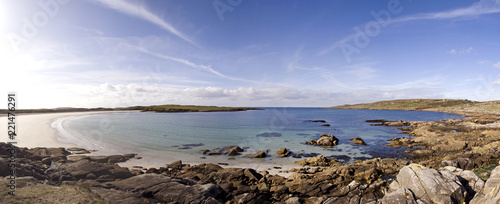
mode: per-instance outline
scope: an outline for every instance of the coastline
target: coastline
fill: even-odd
[[[275,169],[273,165],[261,165],[242,162],[236,165],[223,165],[215,163],[183,163],[183,161],[159,162],[151,162],[146,158],[140,158],[135,154],[100,156],[102,152],[92,152],[88,154],[74,153],[81,150],[67,150],[60,148],[51,148],[17,149],[28,161],[29,167],[23,166],[19,174],[23,182],[34,183],[29,185],[23,184],[18,187],[25,192],[57,188],[71,192],[80,191],[88,197],[97,195],[110,203],[115,203],[117,197],[128,196],[127,199],[155,199],[154,201],[175,202],[184,202],[183,196],[191,197],[201,195],[196,201],[209,199],[215,203],[245,203],[250,200],[256,203],[265,203],[269,201],[281,203],[315,203],[346,203],[365,200],[361,203],[389,203],[404,200],[417,201],[430,203],[445,200],[469,203],[481,203],[485,201],[500,200],[500,195],[495,194],[489,186],[496,186],[495,182],[500,179],[499,154],[496,148],[500,147],[500,115],[474,112],[469,118],[421,122],[380,120],[379,125],[389,126],[400,129],[410,138],[404,136],[390,140],[389,146],[394,148],[409,147],[408,153],[413,155],[407,159],[379,158],[360,160],[353,164],[331,164],[321,155],[311,158],[309,165],[297,168],[285,165]],[[50,127],[51,122],[62,117],[69,117],[75,113],[68,113],[55,116],[30,115],[30,119],[43,119],[47,121],[29,122],[34,127],[29,131],[25,130],[23,134],[33,133],[31,139],[36,140],[20,145],[33,148],[48,145],[42,135],[58,140],[56,130]],[[439,190],[444,193],[438,195],[418,194],[422,188],[430,190]],[[71,143],[54,143],[50,146],[65,147],[76,147]],[[426,179],[440,181],[433,185],[425,184]],[[161,191],[153,190],[170,186],[173,190]],[[89,186],[93,191],[81,190],[82,186]],[[422,186],[405,185],[409,182],[422,184]],[[137,182],[145,187],[136,190]],[[185,191],[181,189],[202,189],[198,191]],[[50,172],[53,163],[56,168]],[[46,128],[37,132],[36,128]],[[32,189],[35,183],[38,189]],[[76,114],[84,115],[90,112]]]
[[[140,112],[136,110],[130,111],[95,111],[75,112],[53,113],[25,113],[17,115],[18,133],[17,142],[16,146],[23,148],[77,148],[89,149],[90,153],[84,154],[78,154],[73,156],[105,156],[130,153],[138,154],[145,157],[141,159],[130,159],[124,162],[117,163],[119,166],[131,169],[135,166],[140,166],[146,168],[159,168],[164,167],[168,164],[180,160],[184,158],[164,157],[166,158],[156,158],[150,155],[142,155],[141,152],[121,152],[118,150],[110,150],[90,148],[86,141],[83,141],[79,138],[65,138],[59,133],[57,128],[51,126],[55,121],[69,117],[116,113],[131,112]],[[233,161],[229,162],[225,161],[229,165],[221,165],[225,168],[250,168],[259,171],[267,171],[271,174],[275,174],[287,177],[292,174],[286,172],[289,170],[302,167],[296,163],[284,164],[269,164],[256,161],[251,163]],[[212,163],[216,164],[224,161],[220,159],[216,161],[206,161],[188,162],[194,166],[205,163]],[[0,129],[0,135],[7,135],[6,126]],[[1,137],[0,142],[8,142],[8,137]],[[7,116],[0,116],[1,120]],[[73,155],[69,155],[71,158]]]
[[[25,147],[29,148],[44,147],[51,148],[64,147],[62,148],[81,147],[77,144],[61,141],[60,135],[55,128],[51,127],[51,124],[56,120],[64,117],[79,116],[110,113],[127,112],[132,112],[130,111],[94,111],[90,112],[75,112],[53,113],[32,113],[20,114],[16,117],[17,133],[18,136],[16,138],[18,147]],[[7,135],[7,126],[0,126],[0,135]],[[0,138],[0,142],[7,142],[8,138],[6,136]],[[0,120],[4,120],[7,116],[0,116]]]

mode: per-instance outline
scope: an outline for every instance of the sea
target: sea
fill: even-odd
[[[374,126],[364,121],[375,119],[421,121],[432,121],[453,118],[459,119],[464,117],[456,114],[433,112],[377,110],[353,110],[337,109],[264,107],[263,110],[254,110],[234,112],[196,112],[174,113],[139,112],[124,112],[83,115],[58,118],[51,123],[51,127],[57,129],[60,141],[73,143],[90,150],[94,150],[103,155],[135,153],[142,157],[144,161],[168,164],[179,159],[186,163],[225,163],[231,165],[237,165],[254,163],[280,165],[292,164],[309,156],[322,155],[347,163],[362,159],[394,157],[405,158],[407,148],[393,148],[385,145],[390,139],[409,136],[404,134],[398,127]],[[304,142],[320,138],[320,134],[331,134],[339,139],[339,145],[332,147],[324,147],[308,145]],[[211,156],[202,154],[203,149],[215,152],[226,146],[239,146],[245,150],[240,156],[229,156],[225,155]],[[294,157],[278,158],[276,151],[282,148],[286,148],[293,153]],[[257,153],[261,151],[267,151],[267,158],[245,158],[243,155]],[[348,139],[362,138],[368,145],[356,145]],[[311,122],[314,120],[324,120],[325,122]],[[327,123],[331,126],[322,126]]]

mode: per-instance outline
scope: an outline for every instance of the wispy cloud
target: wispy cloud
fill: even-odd
[[[211,66],[196,64],[188,60],[174,57],[154,52],[151,51],[144,48],[138,47],[134,47],[138,50],[144,53],[146,53],[157,57],[166,60],[177,62],[194,68],[201,69],[221,77],[228,79],[237,81],[252,82],[257,82],[255,81],[227,76],[213,69]]]
[[[302,51],[303,47],[301,47],[295,51],[289,63],[288,62],[287,68],[289,71],[302,70],[312,71],[321,69],[318,67],[308,67],[304,66],[299,63],[302,58]]]
[[[470,17],[482,15],[487,14],[500,13],[500,0],[482,0],[475,3],[468,7],[447,11],[431,13],[427,13],[410,16],[403,17],[399,18],[393,20],[393,22],[401,22],[417,20],[430,20],[449,19],[465,17]]]
[[[497,68],[500,68],[500,61],[495,64],[493,66]]]
[[[497,79],[495,81],[494,80],[492,84],[496,85],[500,85],[500,74]]]
[[[450,49],[452,50],[447,51],[448,54],[457,55],[474,54],[477,54],[476,50],[474,48],[470,47],[466,49],[464,48],[459,50],[455,49]]]
[[[95,0],[101,3],[110,8],[129,15],[137,17],[150,22],[159,26],[163,29],[173,34],[191,44],[201,48],[197,43],[192,40],[187,36],[178,30],[169,23],[150,11],[142,5],[134,4],[129,2],[125,0]]]

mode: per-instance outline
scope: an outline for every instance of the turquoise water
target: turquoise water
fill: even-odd
[[[285,147],[296,153],[314,153],[337,158],[347,162],[362,158],[404,156],[404,150],[384,146],[387,140],[397,137],[405,137],[398,128],[381,126],[373,126],[363,121],[370,119],[425,121],[453,118],[460,118],[461,116],[452,114],[432,112],[400,111],[325,109],[314,108],[266,108],[264,110],[233,112],[178,113],[129,112],[123,113],[111,113],[61,118],[53,122],[52,126],[58,129],[61,136],[61,141],[70,141],[90,149],[94,149],[106,154],[138,153],[143,157],[168,163],[174,160],[181,159],[186,162],[200,163],[205,162],[223,162],[227,163],[242,162],[265,162],[281,164],[292,163],[300,158],[277,158],[275,152],[279,149]],[[231,157],[225,156],[207,156],[200,153],[204,149],[214,150],[231,144],[246,148],[244,154],[255,153],[265,150],[269,150],[270,155],[264,159],[251,159],[240,156]],[[339,145],[331,148],[306,145],[306,141],[319,138],[319,134],[332,134],[339,138]],[[369,145],[363,146],[353,144],[349,139],[361,137]],[[310,122],[309,120],[325,120],[329,127],[320,126],[325,123]]]

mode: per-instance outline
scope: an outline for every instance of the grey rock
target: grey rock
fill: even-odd
[[[443,173],[445,171],[457,176],[463,179],[467,182],[462,182],[463,185],[469,190],[471,194],[474,194],[478,192],[484,188],[485,182],[477,176],[474,172],[467,170],[462,170],[462,169],[450,166],[449,166],[438,169]]]
[[[430,169],[416,164],[410,164],[410,165],[403,167],[397,175],[397,179],[400,187],[410,189],[414,194],[416,198],[428,203],[459,203],[465,201],[467,189],[460,183],[458,178],[451,174],[442,174],[438,171],[434,169]]]
[[[414,195],[412,191],[406,188],[399,188],[399,189],[393,192],[387,194],[382,198],[381,203],[384,204],[404,204],[402,203],[411,204],[416,204],[417,202]]]
[[[490,177],[486,182],[483,189],[474,196],[470,203],[473,204],[493,204],[500,203],[500,166],[497,166],[496,168],[491,171]]]

